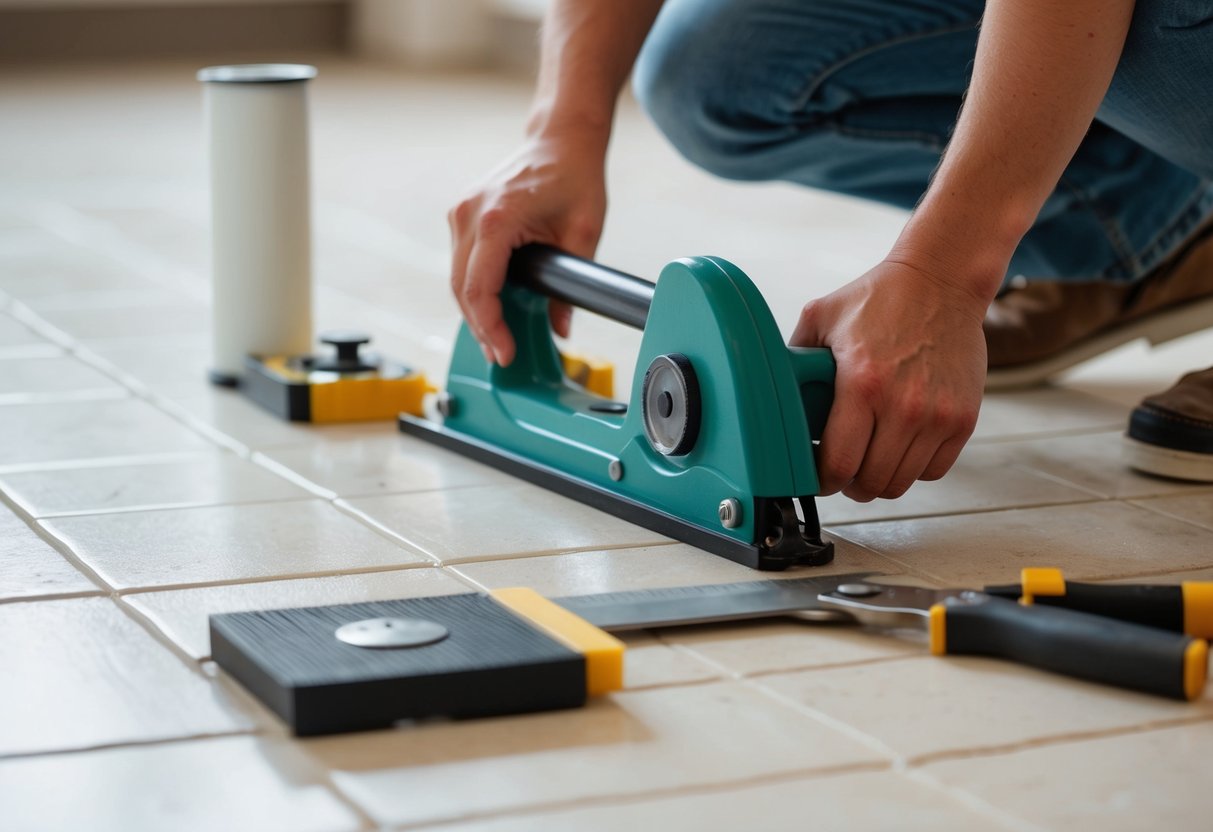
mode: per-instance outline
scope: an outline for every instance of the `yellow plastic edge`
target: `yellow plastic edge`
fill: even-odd
[[[929,608],[929,639],[931,654],[936,655],[946,655],[946,608],[944,604],[938,603]]]
[[[614,365],[608,361],[590,358],[576,353],[569,352],[560,354],[564,373],[568,378],[594,394],[607,398],[614,398]]]
[[[1065,581],[1061,570],[1056,568],[1041,568],[1022,568],[1021,575],[1021,594],[1020,603],[1024,605],[1031,605],[1036,596],[1064,596],[1066,592]]]
[[[311,423],[321,423],[392,420],[401,412],[417,416],[424,416],[423,399],[428,393],[437,392],[422,373],[416,373],[398,378],[375,378],[343,379],[328,383],[312,384],[310,390]]]
[[[623,659],[625,645],[613,636],[527,587],[497,589],[490,592],[491,597],[585,658],[587,695],[596,696],[623,688]]]
[[[1213,638],[1213,582],[1182,582],[1184,630],[1188,635],[1206,639]]]
[[[1208,672],[1208,642],[1201,638],[1195,638],[1184,651],[1184,693],[1187,700],[1191,701],[1199,698],[1204,689]]]

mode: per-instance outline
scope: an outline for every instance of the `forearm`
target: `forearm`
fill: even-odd
[[[572,130],[599,135],[604,143],[609,133],[617,98],[661,5],[661,0],[555,0],[542,26],[540,69],[536,93],[528,125],[530,134]]]
[[[986,303],[996,293],[1011,255],[1060,178],[1091,123],[1109,85],[1124,46],[1134,5],[1132,0],[989,0],[984,17],[971,84],[953,137],[926,195],[894,248],[892,258],[960,282]]]

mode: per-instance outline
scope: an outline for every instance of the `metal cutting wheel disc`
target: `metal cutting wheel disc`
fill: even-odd
[[[688,454],[693,447],[699,432],[701,409],[700,391],[695,373],[690,361],[684,354],[674,353],[655,357],[645,375],[642,390],[643,419],[646,436],[652,448],[665,456],[678,456]]]

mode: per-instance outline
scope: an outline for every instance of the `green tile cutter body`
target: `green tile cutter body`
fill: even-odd
[[[820,435],[832,400],[834,364],[829,350],[788,348],[759,290],[740,269],[717,257],[696,257],[670,262],[654,284],[543,246],[527,246],[515,253],[501,298],[505,319],[517,342],[517,357],[508,368],[488,363],[465,323],[459,332],[441,405],[442,424],[402,414],[401,429],[659,532],[755,568],[779,570],[795,564],[823,565],[833,558],[832,544],[822,541],[813,498],[819,491],[812,438]],[[591,393],[566,378],[550,329],[547,309],[552,297],[644,330],[629,403],[614,402]]]

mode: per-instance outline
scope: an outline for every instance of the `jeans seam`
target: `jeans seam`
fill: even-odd
[[[1101,226],[1115,254],[1116,259],[1113,264],[1103,271],[1102,278],[1112,277],[1118,272],[1131,276],[1141,270],[1140,256],[1134,253],[1132,247],[1117,222],[1104,214],[1095,198],[1084,188],[1073,182],[1063,173],[1058,182],[1058,186],[1066,189],[1085,207]]]
[[[1199,204],[1207,197],[1210,183],[1206,180],[1201,181],[1175,219],[1157,232],[1148,242],[1144,244],[1137,257],[1144,263],[1152,260],[1157,252],[1170,246],[1174,237],[1183,226],[1191,224],[1189,220],[1190,216],[1200,218]]]
[[[918,32],[903,34],[863,47],[825,67],[810,78],[806,87],[795,100],[794,110],[801,110],[806,107],[808,101],[828,78],[844,67],[862,58],[887,48],[928,38],[976,28],[980,22],[979,17],[964,22]]]
[[[873,128],[859,128],[846,125],[830,120],[825,125],[839,135],[855,138],[862,138],[892,140],[906,140],[919,141],[930,149],[942,151],[946,144],[946,139],[936,134],[922,131],[890,130],[884,130]]]

